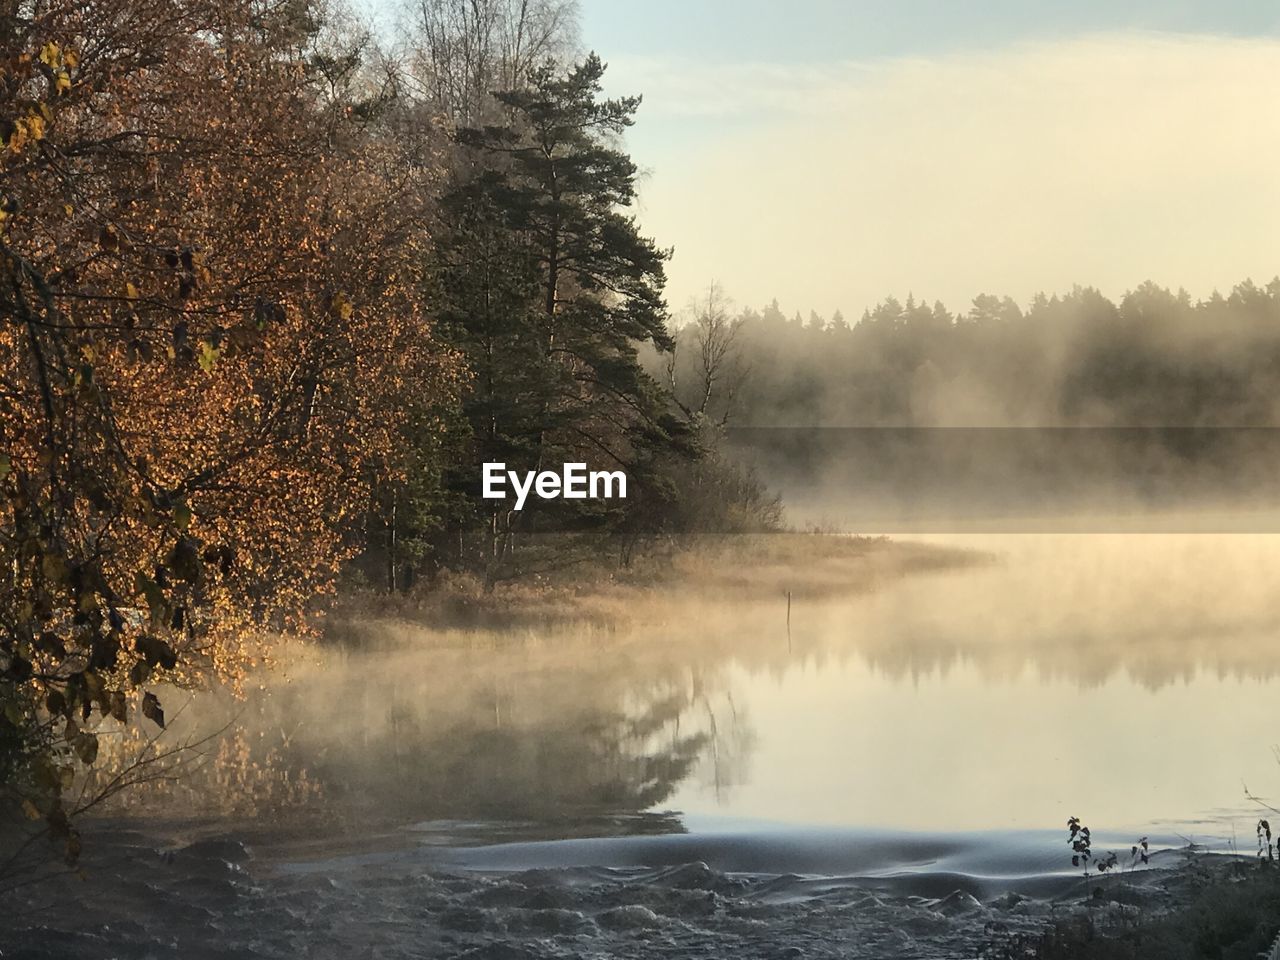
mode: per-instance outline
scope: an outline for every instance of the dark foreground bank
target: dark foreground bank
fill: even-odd
[[[177,828],[145,832],[101,823],[80,870],[14,893],[0,917],[0,957],[27,960],[126,958],[491,958],[495,960],[566,960],[571,957],[918,958],[1254,958],[1280,928],[1280,872],[1241,858],[1167,850],[1155,855],[1152,867],[1086,885],[1079,877],[1050,872],[1017,876],[1009,868],[1046,839],[1034,834],[1012,839],[982,871],[961,869],[994,843],[991,836],[888,838],[831,837],[825,857],[836,867],[847,857],[850,872],[785,873],[724,870],[720,865],[771,852],[731,838],[681,834],[600,838],[593,849],[582,842],[487,843],[480,824],[429,824],[396,836],[369,837],[344,849],[302,836],[208,835]],[[782,860],[817,856],[822,845],[797,834],[789,845],[762,839]]]

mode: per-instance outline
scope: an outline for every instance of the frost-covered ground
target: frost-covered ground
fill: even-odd
[[[671,836],[582,841],[447,846],[432,832],[348,844],[340,851],[315,842],[271,845],[222,836],[177,846],[119,827],[88,845],[83,878],[63,877],[11,897],[0,914],[0,957],[13,958],[175,958],[494,958],[719,957],[976,958],[994,931],[1033,931],[1050,917],[1081,908],[1082,880],[1058,874],[993,877],[948,871],[948,860],[991,846],[989,836],[934,850],[932,837],[899,850],[902,870],[887,863],[893,843],[846,837],[828,844],[838,863],[842,846],[866,850],[871,870],[860,876],[724,870],[697,859],[680,860],[682,852],[732,859],[742,840]],[[1106,879],[1102,897],[1089,909],[1115,912],[1156,909],[1176,901],[1186,869],[1155,869]],[[736,856],[812,859],[822,852],[815,838],[797,834]],[[659,865],[572,866],[571,861],[644,859]],[[1168,853],[1156,860],[1174,868],[1183,858]],[[555,864],[517,869],[519,861]]]

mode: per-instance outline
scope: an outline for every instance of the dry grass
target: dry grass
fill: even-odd
[[[605,629],[645,622],[651,616],[667,617],[673,609],[710,599],[776,603],[790,593],[795,599],[822,599],[863,594],[886,580],[983,563],[989,559],[983,554],[947,547],[874,538],[808,533],[706,535],[655,544],[627,567],[579,566],[566,571],[501,583],[488,592],[477,577],[450,573],[405,596],[362,590],[345,592],[328,618],[324,634],[332,641],[368,643],[395,640],[395,623],[438,628],[506,629],[568,623],[589,624]]]

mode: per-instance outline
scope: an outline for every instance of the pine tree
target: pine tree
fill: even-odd
[[[662,350],[671,348],[663,290],[669,253],[641,234],[628,210],[635,198],[636,164],[618,146],[617,137],[632,123],[640,98],[604,99],[600,88],[605,66],[595,54],[562,73],[551,65],[534,70],[524,88],[494,95],[506,110],[506,123],[459,131],[459,141],[472,150],[478,172],[445,199],[455,227],[442,246],[441,296],[447,337],[466,354],[476,378],[465,409],[475,438],[476,461],[464,481],[477,488],[480,462],[499,459],[515,470],[545,469],[566,461],[584,461],[597,468],[624,469],[633,482],[632,501],[608,510],[589,502],[580,507],[605,526],[634,523],[638,512],[654,509],[658,498],[657,465],[672,450],[683,452],[681,430],[656,382],[641,369],[636,347],[647,340]],[[489,506],[486,553],[490,576],[506,561],[514,531],[530,528],[529,512],[513,516]]]

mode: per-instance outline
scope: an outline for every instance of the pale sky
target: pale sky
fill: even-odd
[[[982,292],[1008,294],[1025,303],[1036,291],[1061,291],[1081,282],[1115,297],[1148,278],[1202,297],[1248,276],[1263,283],[1280,273],[1280,5],[1269,1],[1107,3],[1103,0],[909,0],[897,3],[860,0],[582,0],[584,42],[610,62],[609,91],[643,93],[645,100],[627,145],[645,172],[639,214],[646,232],[676,249],[667,293],[674,309],[714,279],[740,304],[758,306],[777,296],[787,312],[842,309],[850,320],[887,294],[942,300],[956,310]]]

